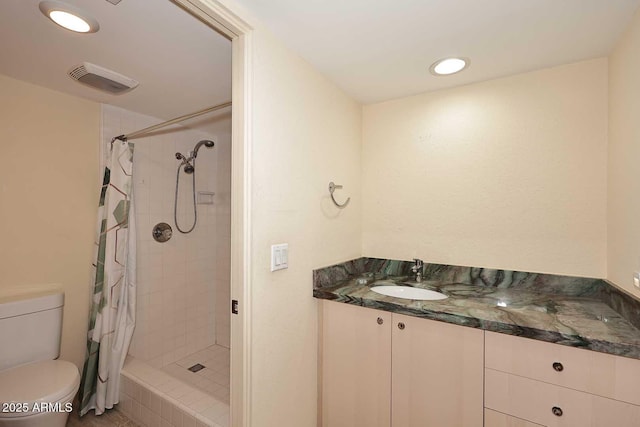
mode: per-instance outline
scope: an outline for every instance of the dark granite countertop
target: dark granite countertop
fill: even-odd
[[[425,279],[420,283],[416,283],[409,271],[410,262],[363,258],[314,271],[314,297],[362,306],[381,310],[534,339],[606,353],[640,359],[640,331],[639,324],[640,302],[599,279],[594,279],[431,264],[425,266]],[[449,296],[446,300],[430,301],[410,300],[381,295],[370,289],[379,285],[405,285],[437,291]]]

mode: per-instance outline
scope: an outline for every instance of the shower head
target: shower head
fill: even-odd
[[[182,160],[181,165],[182,167],[184,164],[184,172],[188,174],[189,174],[193,173],[195,169],[192,163],[191,162],[194,158],[193,156],[189,158],[185,157],[182,153],[176,152],[175,155],[176,159],[181,160]]]
[[[214,142],[210,140],[201,140],[195,145],[194,150],[188,153],[188,157],[186,157],[181,153],[177,152],[175,155],[176,159],[182,160],[181,166],[184,165],[184,172],[188,174],[192,174],[195,169],[195,158],[197,157],[198,151],[203,144],[206,148],[211,148],[214,146]]]
[[[192,157],[195,158],[197,157],[198,151],[203,144],[206,148],[210,148],[214,147],[214,142],[210,140],[202,140],[198,142],[194,148],[193,152]]]

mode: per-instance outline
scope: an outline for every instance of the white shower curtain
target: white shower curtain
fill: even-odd
[[[117,140],[112,143],[109,158],[105,167],[98,216],[98,230],[93,267],[95,269],[87,345],[87,354],[80,388],[81,416],[93,408],[98,416],[117,403],[119,395],[120,375],[128,350],[135,324],[136,288],[136,236],[132,186],[133,154],[134,148],[133,144]]]

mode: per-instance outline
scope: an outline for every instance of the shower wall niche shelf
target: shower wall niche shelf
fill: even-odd
[[[214,200],[215,192],[198,191],[197,194],[197,204],[209,205],[213,205],[214,204]]]

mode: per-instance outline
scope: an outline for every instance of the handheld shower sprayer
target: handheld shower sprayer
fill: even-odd
[[[174,218],[177,230],[183,233],[189,233],[194,230],[197,223],[197,215],[195,189],[196,185],[195,180],[195,160],[199,150],[203,145],[208,148],[214,147],[214,142],[210,140],[202,140],[197,143],[192,151],[188,152],[188,157],[179,152],[175,153],[176,160],[181,160],[180,166],[178,166],[176,178],[176,186],[174,204]],[[184,172],[192,175],[192,187],[193,209],[194,221],[192,226],[187,230],[182,230],[178,223],[178,196],[180,176],[180,169],[183,168]]]
[[[202,140],[197,143],[192,152],[192,158],[196,159],[199,150],[203,144],[206,148],[210,148],[214,147],[214,142],[210,140]]]
[[[188,157],[178,152],[175,155],[176,159],[183,161],[180,166],[184,166],[184,172],[188,174],[192,174],[195,170],[195,164],[194,160],[196,159],[198,152],[202,145],[208,148],[214,147],[214,142],[210,140],[202,140],[197,143],[192,151],[188,152]]]

